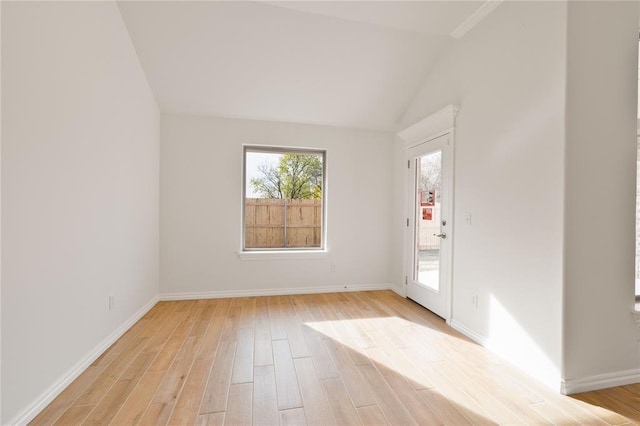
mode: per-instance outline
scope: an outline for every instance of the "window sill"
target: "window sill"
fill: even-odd
[[[328,257],[328,250],[292,250],[290,251],[242,251],[238,253],[241,260],[281,260],[304,259],[314,259]]]

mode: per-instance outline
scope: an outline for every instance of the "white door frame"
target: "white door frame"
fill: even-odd
[[[451,148],[450,171],[450,178],[446,190],[453,195],[454,184],[454,126],[459,107],[453,105],[449,105],[437,112],[398,132],[398,136],[404,140],[405,158],[409,159],[409,150],[418,145],[438,138],[445,135],[449,135]],[[444,319],[450,324],[452,313],[453,285],[453,264],[454,224],[453,220],[454,202],[452,195],[449,204],[451,222],[447,232],[449,241],[447,249],[449,261],[445,272],[449,278],[449,285],[447,291],[446,310]],[[409,250],[413,240],[413,214],[407,217],[407,224],[405,228],[403,250],[403,269],[405,273],[405,280],[404,293],[406,298],[408,279],[412,272],[413,256],[413,250]],[[409,191],[413,184],[410,180],[409,174],[404,168],[404,212],[410,212],[413,200],[409,199]]]
[[[452,214],[453,188],[452,182],[453,152],[453,145],[451,133],[445,134],[424,142],[407,150],[408,169],[407,174],[408,186],[406,211],[408,225],[405,232],[406,252],[405,267],[406,295],[416,302],[440,316],[448,320],[451,316],[451,289],[453,226]],[[438,224],[439,231],[434,232],[447,234],[440,242],[438,274],[439,286],[435,289],[427,286],[416,277],[417,247],[416,237],[418,230],[419,211],[417,203],[418,186],[417,179],[419,172],[416,168],[418,158],[437,151],[441,152],[442,177],[441,198],[441,216],[437,218],[438,222],[446,220],[446,226]]]

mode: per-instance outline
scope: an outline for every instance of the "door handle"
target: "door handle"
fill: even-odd
[[[432,234],[435,236],[442,239],[446,239],[447,236],[446,233],[442,232],[444,233],[438,234]]]

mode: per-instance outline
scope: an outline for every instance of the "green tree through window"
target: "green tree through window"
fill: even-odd
[[[254,192],[262,198],[295,199],[322,199],[322,165],[321,156],[317,155],[286,153],[281,156],[277,166],[264,161],[258,166],[258,170],[262,176],[251,178],[250,183]]]

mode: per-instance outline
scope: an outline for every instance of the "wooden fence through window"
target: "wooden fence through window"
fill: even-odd
[[[307,247],[321,247],[322,200],[294,200],[246,198],[245,203],[245,248],[284,248]]]

